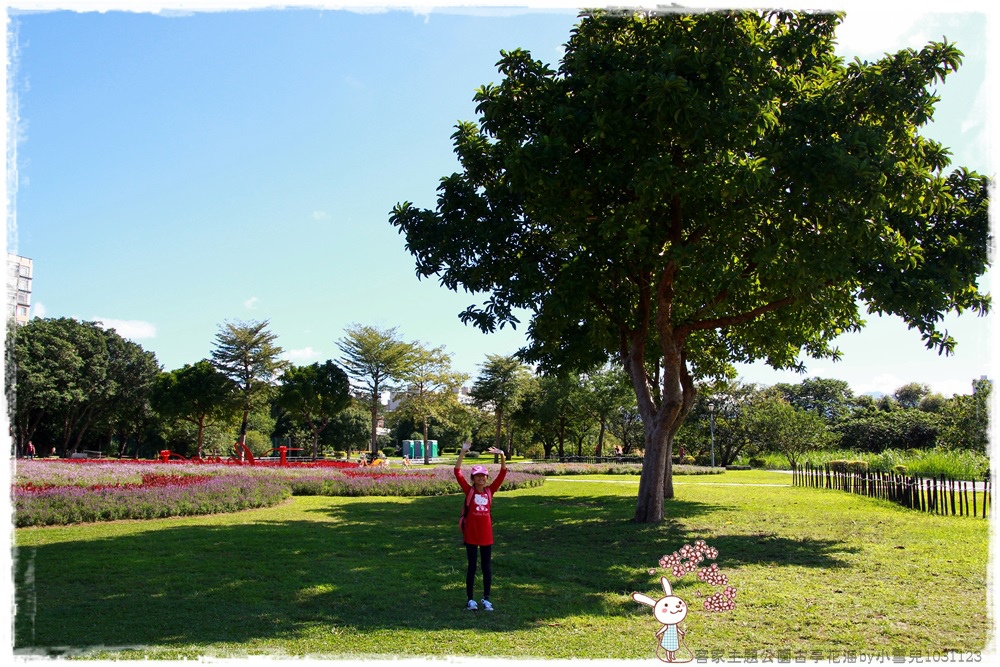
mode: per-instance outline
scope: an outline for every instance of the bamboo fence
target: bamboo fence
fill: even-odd
[[[793,472],[793,486],[833,489],[891,501],[908,508],[940,515],[965,516],[988,518],[991,507],[991,478],[987,476],[978,482],[948,479],[943,476],[936,478],[923,478],[896,473],[832,470],[829,465],[820,466],[796,466]]]

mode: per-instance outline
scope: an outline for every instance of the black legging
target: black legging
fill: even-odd
[[[490,596],[492,576],[491,555],[492,545],[479,546],[466,543],[468,565],[467,569],[466,584],[467,598],[470,600],[474,599],[474,585],[477,566],[477,548],[481,555],[481,560],[483,576],[483,586],[484,590],[483,599],[489,600]]]

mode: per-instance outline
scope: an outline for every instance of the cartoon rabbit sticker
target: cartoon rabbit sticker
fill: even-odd
[[[686,631],[679,629],[679,624],[686,618],[688,611],[687,605],[681,598],[674,596],[669,582],[666,577],[660,577],[665,596],[656,601],[643,593],[633,593],[632,598],[637,602],[653,607],[654,618],[661,623],[662,627],[654,634],[658,638],[657,651],[657,657],[666,662],[690,662],[690,658],[683,660],[676,660],[676,654],[680,642]],[[665,653],[666,658],[661,655],[661,650]]]

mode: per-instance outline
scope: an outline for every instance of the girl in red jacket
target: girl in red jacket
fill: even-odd
[[[454,469],[455,475],[465,496],[462,524],[463,539],[466,547],[468,564],[466,578],[467,605],[465,610],[477,610],[478,606],[474,598],[474,586],[478,551],[483,573],[483,597],[481,601],[484,611],[494,611],[490,599],[492,576],[491,555],[493,542],[491,508],[493,495],[500,487],[506,475],[506,459],[503,451],[492,446],[487,452],[500,456],[501,468],[499,475],[492,483],[487,484],[489,475],[487,468],[482,465],[473,465],[471,472],[472,484],[462,476],[461,467],[463,459],[472,444],[464,443]]]

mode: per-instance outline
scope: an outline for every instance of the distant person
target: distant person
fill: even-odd
[[[499,475],[491,484],[487,485],[489,472],[485,465],[473,465],[471,472],[471,484],[462,476],[461,463],[472,444],[464,443],[454,469],[455,476],[465,495],[461,525],[467,556],[466,589],[467,601],[466,610],[475,610],[479,608],[475,600],[474,587],[477,565],[477,553],[482,566],[483,578],[483,596],[481,600],[482,608],[486,611],[494,611],[490,599],[492,579],[491,553],[494,542],[491,511],[493,496],[500,487],[506,475],[506,459],[503,451],[492,446],[487,452],[500,456],[501,469]]]
[[[27,448],[27,458],[32,459],[35,457],[36,452],[35,447],[32,442],[29,441]]]

